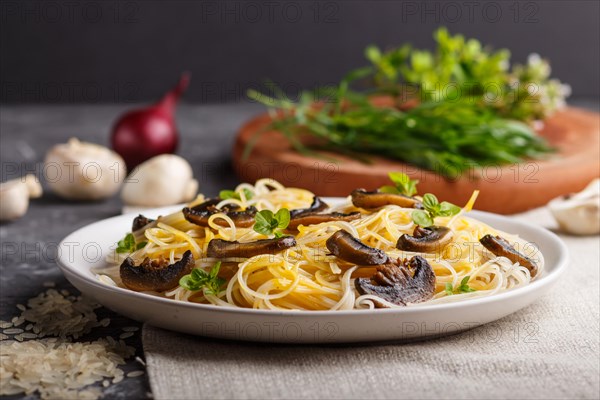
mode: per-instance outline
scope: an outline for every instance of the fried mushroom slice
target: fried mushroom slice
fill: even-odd
[[[314,196],[310,207],[302,209],[295,209],[290,211],[290,216],[292,219],[300,216],[304,214],[310,214],[317,213],[323,211],[329,207],[329,206],[318,197]]]
[[[493,254],[499,257],[505,257],[514,263],[518,263],[528,269],[532,278],[536,277],[538,270],[538,266],[532,259],[519,252],[506,240],[499,236],[494,236],[487,234],[480,239],[480,243]]]
[[[138,231],[138,230],[142,229],[153,222],[155,222],[155,220],[146,217],[141,214],[138,215],[138,216],[134,218],[132,225],[132,232]]]
[[[435,275],[431,266],[425,259],[420,256],[414,256],[409,260],[405,259],[401,262],[399,259],[394,262],[389,262],[383,265],[377,267],[377,272],[370,278],[357,278],[355,281],[355,286],[358,292],[362,295],[374,295],[392,304],[403,306],[409,303],[418,303],[428,300],[433,297],[435,290]],[[375,300],[374,302],[377,308],[386,308],[386,305]]]
[[[329,207],[329,206],[318,197],[315,196],[310,207],[303,209],[290,210],[290,222],[287,228],[290,231],[295,231],[300,224],[306,226],[335,221],[344,221],[348,222],[357,219],[361,216],[359,212],[347,213],[332,212],[330,213],[320,213]]]
[[[120,267],[120,276],[123,283],[127,288],[136,291],[152,291],[161,292],[175,288],[178,284],[181,277],[186,274],[190,273],[195,264],[193,254],[189,250],[185,252],[180,260],[172,264],[168,264],[168,260],[164,258],[153,260],[149,258],[145,258],[139,266],[136,266],[132,258],[128,257],[123,262]]]
[[[256,208],[252,206],[243,211],[235,211],[240,208],[234,204],[227,204],[220,208],[215,207],[222,199],[217,198],[215,199],[210,199],[203,203],[192,208],[187,207],[183,208],[182,212],[186,220],[201,227],[209,227],[208,221],[211,216],[218,213],[223,213],[233,220],[236,227],[249,228],[255,223],[254,218],[257,212]],[[220,226],[227,227],[228,225],[225,220],[217,218],[214,222]]]
[[[194,210],[199,211],[205,211],[211,209],[217,209],[216,206],[223,200],[219,197],[215,197],[217,198],[210,198],[205,201],[197,206],[193,207]],[[224,207],[228,207],[227,210],[234,209],[238,207],[238,206],[234,204],[230,204]]]
[[[297,230],[298,226],[302,225],[306,226],[310,225],[314,225],[327,222],[339,221],[343,221],[348,222],[361,218],[361,212],[343,213],[336,212],[319,214],[320,213],[310,213],[303,213],[298,216],[292,217],[289,224],[287,228],[289,230]]]
[[[359,265],[378,265],[386,263],[388,260],[388,256],[382,250],[371,247],[367,245],[344,230],[339,230],[326,240],[326,246],[331,253],[342,260]]]
[[[450,228],[438,226],[433,226],[424,228],[416,225],[412,236],[404,233],[398,240],[396,246],[398,249],[406,251],[428,253],[433,253],[441,250],[452,241],[453,234]]]
[[[258,211],[255,207],[250,206],[243,211],[230,211],[224,213],[233,221],[235,226],[243,228],[249,228],[253,226],[255,222],[255,216]],[[225,220],[217,218],[215,219],[215,223],[220,226],[229,227]]]
[[[359,208],[368,209],[373,209],[382,207],[388,205],[396,205],[405,208],[422,208],[421,202],[414,198],[399,194],[379,192],[378,190],[369,192],[364,189],[357,189],[351,192],[351,199],[354,206]]]
[[[277,253],[289,248],[296,246],[296,240],[291,236],[284,236],[279,238],[265,239],[259,240],[252,242],[241,243],[237,241],[228,241],[221,239],[213,239],[208,243],[207,254],[208,257],[223,258],[237,257],[242,258],[249,258],[257,255],[266,254],[272,254]]]

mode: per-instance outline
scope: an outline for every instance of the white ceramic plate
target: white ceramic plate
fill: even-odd
[[[91,224],[76,231],[64,239],[60,244],[59,265],[67,279],[83,293],[94,298],[104,306],[128,317],[170,330],[198,335],[239,340],[291,343],[333,343],[415,339],[440,336],[465,330],[499,319],[528,305],[549,291],[566,268],[568,259],[567,249],[558,237],[544,228],[523,223],[517,220],[493,214],[474,211],[470,215],[500,230],[517,234],[538,246],[545,259],[545,268],[542,275],[529,285],[495,295],[452,303],[390,309],[306,312],[298,311],[279,311],[227,308],[182,302],[109,286],[98,281],[91,270],[106,265],[105,256],[130,227],[135,214],[128,214],[107,219]],[[182,207],[169,207],[144,212],[149,218],[164,215]]]

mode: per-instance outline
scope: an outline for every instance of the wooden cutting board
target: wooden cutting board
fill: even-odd
[[[269,114],[259,115],[246,123],[240,130],[235,142],[233,152],[233,165],[241,181],[253,182],[264,177],[272,178],[287,186],[305,188],[320,196],[346,196],[355,188],[374,189],[390,183],[387,176],[389,171],[401,171],[420,181],[418,187],[420,193],[434,193],[441,199],[463,206],[474,190],[481,190],[476,205],[477,209],[506,214],[514,213],[544,205],[550,200],[561,195],[582,190],[592,179],[600,176],[600,114],[575,108],[566,108],[546,120],[540,132],[559,151],[546,160],[533,160],[519,164],[472,170],[457,179],[446,179],[434,173],[400,162],[380,157],[371,156],[372,164],[365,164],[348,157],[332,153],[323,153],[337,162],[305,156],[296,152],[279,132],[267,131],[261,135],[249,157],[242,160],[243,150],[254,134],[270,122]]]

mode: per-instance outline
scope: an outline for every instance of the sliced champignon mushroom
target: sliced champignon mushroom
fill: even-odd
[[[326,240],[326,246],[331,253],[342,260],[359,265],[378,265],[386,263],[388,260],[388,256],[382,250],[371,247],[365,244],[344,230],[339,230]]]
[[[247,228],[252,227],[255,222],[255,216],[258,211],[255,207],[250,206],[243,211],[230,211],[225,213],[228,217],[232,219],[236,227]],[[229,226],[223,219],[216,219],[215,222],[218,225],[226,227]]]
[[[155,291],[159,292],[168,290],[177,286],[181,277],[186,274],[190,273],[195,264],[193,254],[188,249],[179,261],[169,265],[167,259],[163,258],[156,260],[145,258],[139,266],[135,265],[133,260],[129,257],[120,265],[120,276],[124,285],[130,289],[137,291]]]
[[[287,229],[291,231],[297,230],[298,225],[305,225],[305,226],[318,224],[326,222],[337,221],[350,221],[361,218],[359,212],[348,213],[350,214],[336,212],[328,213],[319,213],[328,208],[328,205],[319,198],[320,197],[315,196],[310,207],[303,209],[297,209],[290,211],[290,222]]]
[[[192,208],[186,207],[182,210],[185,219],[194,224],[204,227],[209,227],[208,221],[211,216],[218,213],[223,213],[233,220],[236,227],[249,228],[255,223],[254,218],[257,212],[256,208],[252,206],[243,211],[235,211],[240,208],[234,204],[227,204],[220,208],[215,207],[222,199],[217,198],[215,199],[210,199],[203,203]],[[227,222],[221,219],[217,219],[213,222],[220,226],[226,227],[228,226]]]
[[[431,253],[441,250],[451,242],[453,234],[450,228],[438,226],[433,226],[424,228],[417,225],[413,231],[413,235],[403,234],[397,241],[396,247],[401,250],[414,252]]]
[[[249,258],[257,255],[266,254],[272,254],[277,253],[289,248],[296,246],[296,240],[291,236],[284,236],[279,238],[256,240],[258,241],[242,243],[235,241],[228,241],[220,239],[213,239],[209,242],[207,252],[207,257],[224,258],[234,257]]]
[[[323,211],[329,207],[329,206],[318,197],[314,196],[313,200],[310,207],[302,209],[295,209],[290,211],[290,216],[292,219],[300,216],[304,214],[310,214],[317,213]]]
[[[335,212],[322,214],[309,212],[311,213],[304,213],[297,216],[292,217],[289,224],[287,228],[289,230],[297,230],[298,225],[303,225],[305,226],[318,224],[327,222],[338,221],[344,221],[348,222],[361,218],[361,212],[343,213]]]
[[[388,302],[398,305],[405,305],[408,303],[418,303],[428,300],[433,296],[435,289],[435,275],[431,266],[425,259],[419,256],[414,256],[409,261],[405,258],[401,263],[399,259],[395,262],[389,262],[383,265],[377,267],[377,272],[370,278],[357,278],[355,281],[355,287],[361,295],[374,295]],[[386,306],[382,303],[374,301],[377,308],[385,308]]]
[[[505,257],[514,263],[518,263],[528,269],[532,278],[536,276],[538,271],[538,266],[533,260],[519,252],[506,240],[499,236],[494,236],[487,234],[480,239],[480,243],[493,254],[499,257]]]
[[[395,205],[406,208],[422,208],[421,202],[412,197],[405,196],[400,194],[388,193],[377,191],[367,191],[363,189],[357,189],[351,192],[352,203],[356,207],[367,209],[379,208],[388,205]]]
[[[132,225],[132,232],[138,231],[139,230],[145,227],[155,221],[156,220],[152,219],[146,217],[141,214],[138,215],[138,216],[134,218]]]

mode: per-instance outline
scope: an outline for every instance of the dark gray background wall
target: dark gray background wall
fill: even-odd
[[[362,49],[372,43],[387,47],[409,41],[420,47],[432,47],[431,33],[439,25],[446,25],[452,32],[474,37],[497,48],[506,47],[512,51],[514,61],[524,61],[529,53],[536,52],[552,61],[553,75],[572,85],[574,96],[595,98],[599,95],[600,1],[584,1],[345,1],[168,1],[35,1],[1,0],[0,46],[1,101],[6,103],[25,102],[132,102],[157,98],[175,81],[182,70],[192,72],[192,84],[186,96],[187,100],[201,102],[237,101],[243,97],[247,87],[256,87],[266,78],[270,78],[292,93],[300,89],[337,81],[347,70],[364,64]]]

